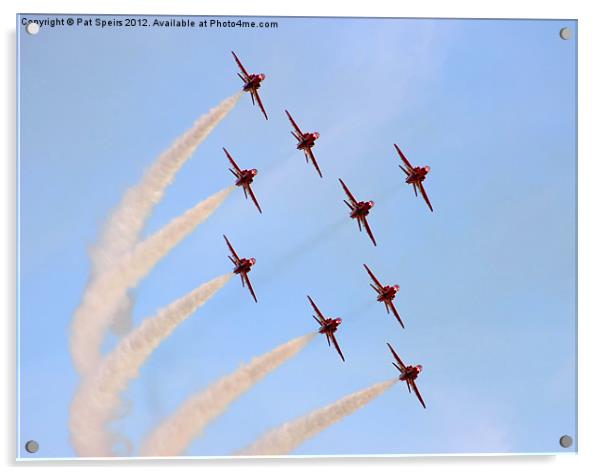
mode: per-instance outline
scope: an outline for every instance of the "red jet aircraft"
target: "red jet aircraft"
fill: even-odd
[[[320,177],[322,177],[321,171],[313,153],[312,148],[315,144],[315,141],[319,138],[320,134],[318,132],[308,133],[303,133],[287,110],[285,112],[294,129],[291,133],[298,142],[297,147],[298,150],[303,150],[307,163],[310,158]]]
[[[369,285],[378,293],[377,300],[379,302],[384,302],[387,313],[393,312],[403,329],[404,325],[397,311],[393,302],[400,287],[396,284],[392,286],[387,285],[383,286],[365,263],[364,266],[374,283]]]
[[[252,267],[256,262],[255,258],[240,258],[234,249],[226,236],[224,234],[224,238],[228,246],[232,256],[228,256],[229,258],[235,266],[233,270],[234,273],[240,275],[243,287],[247,286],[255,302],[257,302],[257,299],[250,281],[248,277],[248,273],[250,272]]]
[[[242,186],[246,199],[249,195],[261,214],[262,212],[261,208],[251,188],[253,180],[257,174],[257,169],[241,170],[227,150],[224,147],[223,149],[227,157],[234,168],[234,170],[230,168],[231,173],[238,179],[235,183],[236,186]]]
[[[374,201],[363,202],[365,201],[357,201],[351,193],[343,181],[339,177],[339,180],[345,192],[352,203],[350,204],[348,201],[344,200],[345,204],[351,209],[350,217],[357,220],[360,231],[362,230],[362,223],[364,226],[367,233],[375,246],[377,245],[371,230],[367,221],[367,217],[371,209],[374,205]]]
[[[267,121],[268,117],[263,105],[261,99],[259,95],[258,90],[261,86],[261,82],[265,79],[265,74],[262,73],[258,74],[249,74],[244,67],[234,52],[232,50],[232,54],[234,57],[236,62],[241,70],[242,74],[237,73],[240,78],[244,82],[243,91],[250,92],[253,104],[255,104],[255,99],[261,109]]]
[[[332,340],[337,351],[341,357],[344,362],[345,359],[334,334],[337,331],[338,327],[342,322],[342,318],[325,318],[314,302],[309,295],[307,296],[317,316],[312,317],[317,321],[321,328],[318,333],[325,334],[327,338],[328,344],[330,346]]]
[[[394,146],[400,157],[404,165],[399,165],[400,169],[406,174],[406,178],[405,183],[412,184],[416,197],[417,195],[417,189],[419,190],[430,210],[434,211],[423,185],[423,182],[430,170],[430,166],[419,167],[413,167],[404,155],[400,148],[395,143]]]
[[[411,393],[413,388],[413,390],[422,405],[426,410],[426,406],[422,397],[416,385],[415,381],[422,370],[422,365],[412,366],[405,366],[403,362],[389,343],[387,344],[394,357],[397,362],[397,364],[394,362],[392,363],[400,372],[399,380],[406,382],[409,392]]]

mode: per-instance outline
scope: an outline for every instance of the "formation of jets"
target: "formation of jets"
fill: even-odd
[[[399,168],[405,173],[405,183],[411,185],[417,197],[419,192],[432,213],[433,209],[423,183],[430,171],[430,166],[413,166],[405,156],[397,144],[393,144],[402,162]],[[338,178],[347,199],[343,200],[349,209],[350,218],[356,220],[360,231],[364,229],[375,247],[377,244],[367,219],[370,212],[374,205],[374,201],[357,201],[343,180]],[[291,133],[297,142],[296,148],[304,153],[307,162],[311,162],[321,179],[322,172],[312,150],[321,134],[317,132],[303,132],[297,124],[288,110],[284,110],[293,129]],[[403,329],[404,324],[395,306],[394,301],[400,289],[399,285],[382,285],[370,268],[365,263],[364,266],[371,280],[370,287],[377,293],[376,301],[384,303],[387,314],[392,313]],[[309,295],[307,297],[314,313],[313,317],[319,326],[318,332],[325,335],[329,346],[333,345],[344,363],[345,359],[335,335],[342,322],[341,317],[325,317]],[[250,93],[253,105],[257,104],[267,121],[269,119],[258,92],[266,74],[249,74],[236,54],[231,52],[240,70],[239,77],[243,82],[243,91]],[[242,188],[246,199],[250,197],[260,214],[261,208],[251,186],[257,174],[257,169],[241,169],[227,150],[223,149],[231,165],[230,171],[236,178],[235,185]],[[422,370],[422,365],[405,365],[391,345],[387,344],[395,360],[393,364],[399,372],[399,381],[405,381],[410,393],[414,392],[422,406],[427,408],[415,382]],[[240,258],[225,235],[223,236],[231,254],[229,258],[234,265],[233,272],[241,277],[242,286],[247,288],[256,303],[257,298],[248,275],[256,261],[255,258]]]

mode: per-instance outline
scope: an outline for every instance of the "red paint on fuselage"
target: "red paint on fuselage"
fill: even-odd
[[[316,141],[319,137],[319,133],[318,132],[315,132],[311,133],[303,133],[302,138],[297,145],[297,149],[301,150],[306,149],[310,149],[314,146]]]
[[[385,301],[386,302],[391,302],[394,300],[399,289],[399,285],[396,285],[392,286],[384,286],[382,290],[377,298],[377,301],[381,302]]]
[[[363,202],[365,201],[359,201],[354,207],[349,216],[354,219],[367,216],[369,214],[370,210],[374,205],[374,201]]]
[[[249,77],[248,81],[244,84],[243,89],[246,93],[247,92],[254,90],[254,91],[258,90],[261,86],[261,82],[265,79],[265,75],[263,73],[259,74],[253,74],[249,75]]]
[[[415,381],[422,370],[422,366],[420,365],[416,365],[418,366],[406,366],[405,372],[401,374],[400,373],[399,380],[402,381]]]
[[[256,262],[255,258],[241,258],[239,262],[236,266],[233,271],[236,274],[244,274],[248,273]]]
[[[430,170],[429,165],[424,167],[414,167],[411,172],[409,176],[407,177],[405,182],[409,184],[417,184],[423,182]]]
[[[323,334],[330,333],[334,333],[337,331],[338,327],[342,322],[342,318],[326,318],[321,327],[319,331],[319,333]]]
[[[252,184],[254,178],[257,174],[257,169],[251,169],[249,170],[241,170],[240,173],[240,178],[238,178],[236,182],[236,186],[247,186],[251,184]]]

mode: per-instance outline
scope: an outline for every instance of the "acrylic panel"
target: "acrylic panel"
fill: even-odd
[[[517,20],[267,17],[177,17],[21,14],[17,16],[18,278],[17,459],[100,457],[324,456],[575,452],[577,448],[576,350],[577,22],[573,20]]]

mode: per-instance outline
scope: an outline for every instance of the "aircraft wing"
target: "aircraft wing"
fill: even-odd
[[[309,148],[305,150],[306,155],[308,155],[317,171],[320,177],[322,177],[322,174],[316,159],[311,148]]]
[[[376,277],[369,268],[366,264],[363,264],[365,268],[374,282],[378,288],[380,290],[384,289],[383,288],[382,284],[380,283]]]
[[[224,234],[223,236],[233,256],[236,260],[237,262],[241,260],[232,246],[228,239]]]
[[[364,216],[362,220],[367,233],[369,236],[375,247],[377,244],[373,235],[371,229],[369,225],[366,217]]]
[[[303,133],[294,120],[290,114],[286,109],[285,112],[289,119],[293,127],[299,136],[302,136],[303,134]]]
[[[250,185],[245,186],[245,188],[248,192],[248,193],[251,197],[252,200],[256,206],[259,212],[262,213],[261,207],[260,206],[252,189]]]
[[[235,53],[232,51],[231,50],[232,55],[233,55],[235,60],[245,77],[245,80],[248,80],[249,76],[248,72],[246,70]]]
[[[353,204],[357,204],[357,201],[351,193],[343,181],[339,177],[339,182],[340,182],[344,190],[348,197],[352,202]]]
[[[253,90],[252,93],[252,97],[254,96],[257,101],[258,104],[266,119],[267,121],[268,119],[268,117],[264,107],[262,103],[261,99],[257,90]]]
[[[345,360],[344,356],[339,346],[335,336],[336,335],[332,334],[329,336],[331,337],[335,347],[337,351],[341,357],[344,362]]]
[[[413,170],[413,166],[411,165],[409,161],[405,156],[401,150],[397,145],[398,144],[394,144],[394,146],[401,159],[405,165],[408,169],[408,171],[409,171]]]
[[[246,273],[243,275],[244,283],[245,281],[253,298],[255,302],[257,302],[257,298],[255,294],[254,290],[248,277],[247,273]]]
[[[319,319],[320,323],[323,323],[325,320],[325,318],[322,313],[314,302],[309,295],[307,296],[313,308]]]
[[[415,382],[416,381],[411,381],[411,386],[420,402],[422,406],[426,409],[426,406],[424,401],[419,391]]]
[[[241,171],[240,167],[239,167],[230,154],[224,147],[223,150],[225,153],[231,164],[235,169],[239,174]]]
[[[399,356],[397,354],[393,348],[388,342],[387,344],[395,359],[403,371],[407,370],[406,369],[406,367]]]
[[[431,211],[432,212],[433,212],[433,208],[431,204],[425,189],[421,181],[418,185],[420,191],[426,203]]]
[[[394,303],[391,301],[388,305],[391,309],[396,318],[402,327],[403,328],[405,328],[403,323],[399,315]]]

